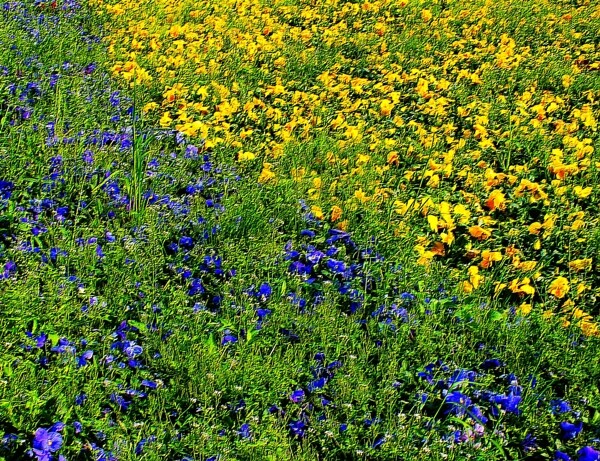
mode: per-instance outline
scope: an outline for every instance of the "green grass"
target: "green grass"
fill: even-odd
[[[416,265],[410,237],[398,238],[391,233],[392,206],[368,206],[347,215],[353,240],[360,249],[372,248],[385,259],[362,261],[349,244],[333,258],[361,265],[361,273],[348,281],[363,297],[363,308],[351,314],[348,296],[339,292],[341,280],[322,262],[314,284],[290,272],[285,248],[288,241],[301,253],[306,243],[326,252],[329,226],[307,218],[299,203],[307,197],[308,185],[283,178],[276,184],[256,184],[259,165],[234,165],[236,148],[221,147],[187,160],[184,147],[143,119],[134,121],[125,110],[145,96],[110,79],[103,45],[85,46],[79,27],[95,33],[99,29],[85,8],[70,19],[48,11],[47,16],[60,18],[56,29],[48,28],[37,45],[24,29],[19,11],[3,13],[0,20],[0,60],[9,70],[0,80],[3,104],[0,127],[0,180],[14,182],[11,198],[0,202],[0,265],[13,260],[18,269],[0,282],[0,434],[16,434],[16,443],[0,451],[2,461],[27,459],[36,429],[64,421],[62,453],[67,459],[99,459],[91,443],[114,453],[120,460],[205,459],[220,454],[226,460],[405,459],[551,459],[555,448],[574,453],[600,438],[600,373],[597,338],[584,338],[576,324],[563,328],[560,318],[546,318],[537,310],[525,317],[513,313],[521,298],[463,295],[449,266],[435,262],[427,268]],[[369,144],[341,149],[331,133],[324,132],[313,139],[289,145],[277,166],[286,171],[300,167],[331,179],[354,167],[321,163],[326,151],[351,160]],[[460,444],[446,438],[457,430],[474,430],[474,420],[464,413],[445,414],[450,407],[437,381],[443,381],[447,391],[463,390],[486,412],[485,436]],[[425,150],[418,160],[407,159],[400,169],[380,179],[370,170],[363,181],[379,180],[396,192],[410,188],[406,197],[421,198],[423,189],[400,178],[406,170],[421,167],[430,153]],[[353,60],[361,49],[353,46],[324,53],[305,70],[290,64],[290,77],[307,86],[339,53]],[[510,140],[506,157],[496,158],[500,168],[545,153],[544,140]],[[480,392],[507,394],[511,372],[523,390],[518,414],[500,409],[496,414]],[[27,104],[7,90],[12,82],[20,89],[30,81],[39,81],[42,93],[30,119],[18,120],[14,107]],[[129,126],[132,148],[85,143],[95,130],[119,132]],[[114,345],[122,321],[127,321],[126,339],[142,346],[141,367],[128,366],[126,354]],[[598,232],[591,230],[587,243],[557,235],[558,247],[588,255],[598,249]],[[318,353],[324,353],[324,366],[336,361],[323,388],[309,392]],[[583,420],[584,430],[574,441],[559,441],[559,422]],[[537,78],[552,86],[563,72],[558,65],[539,77],[534,69],[519,75],[518,85]],[[54,120],[57,137],[75,137],[73,144],[47,145],[46,123]],[[501,264],[485,275],[490,293],[493,281],[508,281],[508,269]],[[120,408],[111,395],[125,396],[128,389],[147,393],[147,397],[133,396],[128,409]],[[177,269],[189,269],[206,291],[189,296],[190,283]],[[565,398],[577,413],[552,414],[550,401]],[[454,370],[476,370],[476,382],[451,383]],[[117,89],[123,102],[120,122],[110,121],[115,114],[108,97]],[[221,257],[224,275],[201,269],[206,257]],[[551,268],[560,263],[563,252],[541,253],[539,263]],[[403,314],[372,316],[375,309],[394,304],[407,309]],[[265,301],[246,293],[267,282],[273,290]],[[527,434],[535,434],[540,449],[526,452],[520,444]],[[194,248],[173,252],[168,245],[192,236]],[[433,369],[431,383],[417,375],[439,360],[449,367]],[[294,436],[289,426],[307,417],[305,437]],[[353,197],[354,183],[339,186],[338,196],[344,201]],[[77,351],[51,352],[64,336]],[[109,187],[117,184],[128,205],[118,204]],[[95,351],[85,366],[77,367],[77,359],[86,349]],[[308,300],[303,310],[289,300],[291,291]],[[486,371],[480,364],[497,357],[504,366]],[[48,71],[63,72],[54,90],[49,87]],[[306,392],[305,400],[295,404],[289,397],[298,388]],[[271,310],[257,330],[257,308]],[[153,436],[157,438],[136,454],[136,443]],[[453,264],[458,268],[471,264],[457,252]],[[55,201],[51,206],[32,212],[42,198]],[[201,180],[205,189],[192,194],[184,191]],[[154,202],[148,190],[168,199],[170,205]],[[264,76],[247,75],[248,91]],[[246,422],[253,434],[247,439],[237,433]],[[34,347],[39,334],[49,335],[43,348]],[[98,68],[87,76],[81,70],[93,61]],[[236,336],[237,343],[220,344],[227,333]],[[203,172],[204,155],[210,156],[211,172]],[[312,240],[300,234],[307,227],[317,232]],[[93,151],[93,164],[81,160],[88,149]],[[58,207],[68,206],[66,219],[59,219]],[[142,386],[143,379],[157,383],[156,390]],[[83,406],[74,402],[82,392],[88,396]],[[41,66],[28,65],[28,58],[35,55]],[[79,434],[73,429],[75,420],[84,426]],[[60,165],[52,167],[50,159],[61,156]],[[59,70],[69,60],[72,70]],[[494,91],[493,82],[480,91]],[[224,209],[206,204],[213,199]],[[379,449],[372,444],[386,437]],[[416,228],[417,217],[406,223]],[[322,301],[312,306],[316,294]]]

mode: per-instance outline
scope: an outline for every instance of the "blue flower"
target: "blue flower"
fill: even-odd
[[[322,377],[308,384],[308,390],[309,392],[313,392],[318,389],[322,389],[325,385],[327,383],[327,379],[326,377]]]
[[[557,450],[554,455],[553,461],[572,461],[568,454]]]
[[[221,341],[221,345],[225,345],[230,343],[233,344],[237,342],[238,342],[238,338],[232,334],[228,332],[226,332],[223,337]]]
[[[460,383],[464,381],[474,382],[477,375],[474,371],[464,370],[459,369],[454,371],[452,375],[448,380],[448,385],[451,386],[454,384]]]
[[[303,401],[305,397],[305,392],[301,389],[294,391],[290,396],[290,400],[295,403],[299,403]]]
[[[385,436],[379,436],[374,442],[372,445],[372,448],[375,449],[382,445],[386,440]]]
[[[345,262],[340,261],[330,258],[327,262],[327,266],[333,273],[338,274],[342,274],[346,271],[346,267],[344,263]]]
[[[300,275],[306,275],[311,273],[312,269],[312,267],[303,263],[299,261],[295,261],[290,264],[288,268],[289,272],[294,273]]]
[[[182,236],[179,241],[179,245],[183,248],[190,250],[194,247],[194,243],[192,238],[188,236]]]
[[[0,180],[0,198],[4,200],[6,200],[10,198],[13,190],[14,188],[14,183],[13,183],[9,181]]]
[[[559,436],[561,440],[566,441],[576,438],[578,434],[582,431],[583,427],[583,422],[579,422],[574,424],[567,422],[560,422],[560,428],[561,432]]]
[[[566,413],[572,411],[572,409],[570,405],[567,401],[559,399],[555,399],[550,402],[551,409],[554,414],[559,414]]]
[[[127,410],[131,404],[131,400],[127,399],[120,395],[115,393],[114,393],[110,395],[111,402],[112,401],[118,405],[121,410]]]
[[[259,319],[260,320],[264,320],[264,319],[267,315],[271,314],[271,310],[269,309],[264,308],[260,308],[256,310],[256,313]]]
[[[482,369],[487,370],[498,368],[503,366],[503,363],[498,359],[488,359],[483,362],[480,366]]]
[[[486,424],[488,420],[488,418],[484,416],[480,408],[476,405],[472,405],[468,410],[469,416],[477,422],[481,424]]]
[[[468,396],[464,394],[459,391],[454,391],[446,395],[445,403],[449,406],[448,407],[445,412],[445,414],[454,414],[458,416],[464,415],[467,407],[471,405],[471,400]]]
[[[91,360],[93,356],[93,351],[91,350],[86,350],[77,360],[77,368],[82,367],[87,365],[89,360]]]
[[[586,446],[582,448],[577,452],[578,456],[579,454],[578,461],[600,461],[600,452],[590,446]]]
[[[251,437],[251,433],[250,429],[249,424],[246,423],[242,425],[238,431],[238,435],[243,438],[245,439],[249,439]]]
[[[535,450],[538,446],[536,439],[532,434],[527,434],[521,443],[521,446],[524,451],[527,452]]]
[[[521,401],[521,397],[515,395],[511,393],[508,396],[504,395],[497,395],[493,397],[493,402],[500,405],[501,409],[514,414],[518,415],[521,411],[517,408]]]
[[[305,432],[307,427],[305,423],[301,420],[297,420],[290,423],[289,426],[291,430],[294,435],[300,438],[302,438],[305,436]]]
[[[33,443],[33,452],[38,458],[38,460],[43,460],[50,459],[50,454],[59,450],[63,443],[63,439],[61,433],[43,428],[39,428],[35,433]]]

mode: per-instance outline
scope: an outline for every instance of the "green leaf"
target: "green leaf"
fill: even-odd
[[[60,338],[60,337],[58,334],[54,333],[48,335],[48,339],[50,340],[52,345],[55,346],[57,345]]]
[[[210,334],[207,339],[206,338],[205,344],[210,352],[212,352],[216,350],[217,349],[217,345],[213,333],[210,333]]]
[[[128,320],[128,324],[136,328],[142,332],[147,332],[147,327],[145,323],[137,321],[132,320]]]
[[[287,288],[287,284],[285,280],[284,280],[281,286],[281,297],[285,297],[286,296]]]
[[[498,321],[503,319],[504,318],[504,314],[498,311],[497,311],[493,310],[495,311],[490,311],[490,319],[493,321]]]

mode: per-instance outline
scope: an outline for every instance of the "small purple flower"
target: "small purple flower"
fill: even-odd
[[[91,350],[86,350],[77,360],[77,364],[78,368],[81,367],[86,366],[93,356],[93,351]]]
[[[84,75],[89,75],[93,73],[97,67],[95,63],[91,63],[84,67],[83,71]]]
[[[33,452],[40,460],[50,459],[50,453],[54,453],[60,449],[63,443],[62,435],[55,431],[51,431],[44,428],[39,428],[35,433],[33,443]]]
[[[94,161],[94,156],[92,151],[90,150],[86,150],[83,152],[82,159],[83,161],[88,164],[92,164]]]

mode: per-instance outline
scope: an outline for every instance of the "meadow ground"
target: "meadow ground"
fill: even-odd
[[[0,349],[0,460],[339,460],[349,459],[600,460],[600,264],[599,189],[600,5],[592,0],[487,1],[423,0],[330,1],[318,0],[123,0],[4,1],[0,15]]]

